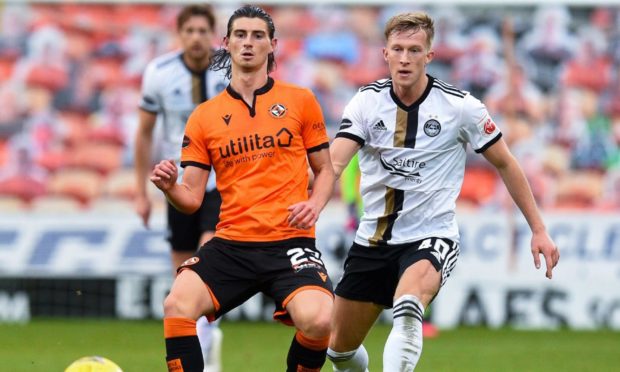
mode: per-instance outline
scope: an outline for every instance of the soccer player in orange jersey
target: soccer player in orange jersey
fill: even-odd
[[[333,298],[332,285],[315,244],[315,222],[332,193],[335,178],[329,154],[329,144],[322,114],[316,99],[309,90],[274,80],[268,74],[274,67],[274,53],[277,43],[273,21],[265,11],[255,6],[245,6],[236,10],[229,20],[223,48],[215,53],[212,68],[225,70],[232,80],[224,92],[197,107],[189,118],[182,147],[181,166],[185,168],[181,184],[176,183],[177,169],[173,161],[161,161],[153,170],[151,180],[177,209],[187,213],[197,210],[201,203],[210,170],[217,173],[217,186],[222,198],[220,217],[214,237],[180,267],[178,275],[164,304],[164,327],[169,371],[202,372],[202,362],[194,321],[204,314],[210,319],[215,319],[241,304],[260,291],[274,299],[276,306],[274,318],[296,327],[287,360],[287,371],[319,371],[325,362]],[[314,179],[312,194],[308,195],[308,164],[312,170]]]
[[[210,6],[194,4],[183,7],[177,16],[177,27],[180,49],[161,55],[149,63],[142,78],[142,96],[139,106],[139,124],[135,139],[136,211],[143,221],[144,225],[148,227],[151,211],[151,203],[147,194],[147,181],[151,168],[151,156],[153,149],[153,137],[157,125],[162,132],[161,158],[174,160],[178,164],[180,160],[180,150],[187,119],[196,106],[221,92],[229,84],[222,71],[212,71],[208,69],[213,51],[212,44],[216,22],[214,11]],[[213,174],[206,187],[204,200],[198,211],[190,215],[179,212],[168,203],[167,208],[168,236],[172,265],[175,274],[178,267],[195,253],[197,249],[213,236],[218,219],[221,201],[220,195],[215,187],[215,178]],[[198,322],[198,333],[205,363],[205,372],[221,372],[220,356],[222,333],[216,323],[210,323],[202,316]]]

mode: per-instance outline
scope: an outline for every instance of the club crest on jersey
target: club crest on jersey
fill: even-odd
[[[181,265],[182,266],[188,266],[193,265],[199,262],[200,259],[197,257],[192,257],[184,261]]]
[[[269,112],[273,117],[277,118],[281,118],[284,117],[287,111],[287,108],[283,105],[278,103],[273,105],[270,107]]]
[[[438,121],[434,119],[429,119],[431,120],[426,121],[423,128],[426,135],[430,137],[434,137],[438,135],[441,131],[441,125]]]

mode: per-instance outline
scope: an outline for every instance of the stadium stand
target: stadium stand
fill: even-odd
[[[0,197],[7,209],[31,208],[49,196],[73,199],[82,208],[119,201],[125,208],[133,196],[132,157],[141,77],[148,60],[174,47],[174,17],[179,5],[69,2],[55,4],[10,2],[0,7],[0,24]],[[471,6],[427,8],[436,18],[435,60],[429,67],[430,73],[478,96],[487,104],[531,181],[535,195],[544,208],[598,208],[605,211],[618,205],[617,173],[620,168],[620,37],[620,11],[617,7],[593,6],[570,7],[556,4],[535,7],[489,8]],[[344,105],[360,86],[387,74],[380,52],[383,23],[398,9],[394,6],[277,6],[272,7],[280,41],[276,57],[279,65],[273,76],[312,88],[323,107],[330,135],[336,132]],[[504,206],[501,187],[496,187],[497,175],[484,169],[475,159],[467,170],[460,205],[469,207]],[[228,18],[226,5],[217,7],[222,18]],[[512,22],[507,34],[506,19]],[[220,36],[226,25],[219,25]]]

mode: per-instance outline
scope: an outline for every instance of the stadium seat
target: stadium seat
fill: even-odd
[[[28,211],[31,212],[47,214],[46,213],[52,214],[74,212],[79,212],[83,211],[83,206],[79,201],[72,197],[63,195],[47,195],[34,199],[29,205]]]
[[[23,212],[27,208],[27,204],[21,199],[17,197],[5,195],[0,195],[0,210],[3,213],[19,212]]]
[[[460,194],[459,199],[471,202],[479,206],[489,199],[494,195],[498,176],[494,170],[480,167],[466,168],[463,182],[463,186]]]
[[[133,168],[122,168],[109,174],[103,186],[102,194],[106,197],[132,200],[135,196],[136,192],[136,179]]]
[[[121,167],[122,161],[122,156],[123,148],[117,145],[106,143],[93,143],[85,142],[69,150],[66,166],[73,168],[83,168],[96,171],[102,174],[107,174]]]
[[[591,208],[595,206],[601,198],[603,194],[603,181],[602,177],[598,172],[588,171],[575,171],[566,174],[558,180],[556,190],[556,198],[554,207],[558,209],[580,209]]]
[[[22,201],[27,202],[46,193],[46,185],[44,180],[31,177],[27,175],[21,175],[17,174],[0,180],[0,195],[9,196],[21,199]]]
[[[134,207],[132,201],[128,199],[124,198],[118,198],[103,196],[93,200],[88,207],[88,211],[97,214],[113,214],[117,215],[121,213],[127,213],[134,214]]]
[[[57,172],[50,177],[48,184],[48,194],[53,195],[64,196],[72,198],[85,206],[92,200],[100,194],[103,182],[103,178],[101,174],[95,170],[83,169],[64,169]]]

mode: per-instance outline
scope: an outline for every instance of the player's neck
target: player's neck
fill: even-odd
[[[204,58],[200,59],[195,59],[189,58],[187,54],[184,53],[182,58],[186,66],[192,71],[197,72],[201,72],[207,69],[210,63],[210,59],[211,57],[212,56],[208,55]]]
[[[252,103],[254,98],[254,92],[258,89],[263,87],[267,82],[269,77],[263,69],[260,72],[256,71],[249,72],[239,71],[233,71],[230,84],[233,90],[240,94],[246,102]]]
[[[414,85],[399,85],[393,82],[393,89],[395,94],[398,98],[404,105],[409,106],[416,102],[423,94],[428,84],[428,77],[425,73]]]

